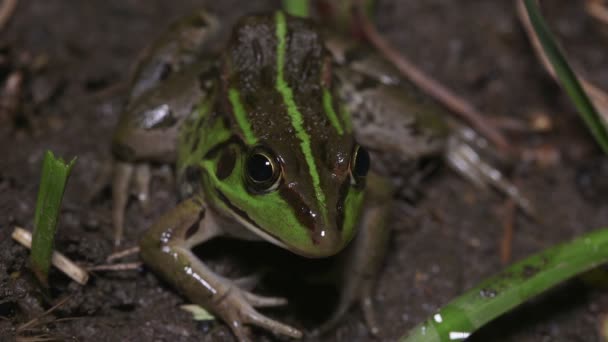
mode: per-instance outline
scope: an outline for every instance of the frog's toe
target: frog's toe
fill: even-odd
[[[283,335],[295,338],[302,338],[302,331],[265,316],[259,313],[254,307],[264,307],[282,305],[288,303],[284,298],[264,297],[257,295],[232,287],[217,305],[217,310],[227,323],[240,341],[247,341],[251,340],[247,336],[247,331],[244,325],[253,325],[270,331],[278,335]]]
[[[260,281],[268,272],[264,269],[265,270],[259,270],[249,275],[239,278],[231,280],[233,283],[241,289],[246,291],[250,291],[254,289]]]
[[[376,312],[373,303],[372,297],[364,294],[359,301],[359,304],[364,316],[364,320],[370,334],[377,337],[381,335],[381,331],[377,323]],[[311,335],[316,337],[324,335],[336,327],[343,317],[346,311],[346,307],[342,307],[332,313],[331,317],[320,326],[311,332]]]
[[[134,181],[135,193],[137,198],[141,205],[141,206],[145,213],[149,213],[149,199],[151,176],[151,172],[149,164],[139,164],[135,169]]]
[[[242,342],[252,341],[251,331],[250,331],[249,327],[243,325],[238,323],[239,322],[233,322],[232,324],[228,324],[237,341]]]
[[[289,301],[285,298],[279,297],[270,297],[260,296],[249,292],[245,292],[244,294],[247,301],[254,307],[273,307],[287,305]]]
[[[261,314],[254,309],[250,307],[250,309],[246,311],[245,315],[244,320],[248,324],[257,326],[273,332],[276,334],[288,336],[294,338],[301,338],[303,334],[300,330],[272,319]]]
[[[133,164],[122,162],[117,162],[114,167],[112,186],[112,195],[113,199],[112,204],[112,219],[114,231],[114,241],[116,246],[120,245],[123,235],[125,213],[129,196],[129,187],[133,173]]]
[[[375,309],[372,298],[371,293],[363,295],[360,301],[360,306],[363,313],[364,319],[370,333],[375,336],[380,336],[380,329],[378,325],[378,322]]]

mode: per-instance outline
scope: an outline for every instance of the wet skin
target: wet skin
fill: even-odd
[[[250,240],[265,240],[309,259],[339,255],[340,260],[336,278],[341,289],[339,302],[330,319],[320,330],[330,328],[354,304],[360,304],[371,333],[378,333],[372,302],[374,282],[385,253],[388,234],[386,226],[393,190],[367,152],[395,153],[410,161],[443,154],[448,144],[448,130],[436,105],[423,101],[395,77],[395,71],[373,55],[362,53],[334,36],[317,31],[311,22],[278,12],[267,15],[245,17],[234,27],[229,43],[218,53],[212,51],[221,30],[215,19],[202,12],[177,22],[147,51],[134,74],[129,100],[114,135],[112,147],[116,162],[113,186],[113,217],[117,243],[121,239],[124,212],[132,179],[142,202],[146,200],[151,163],[175,163],[181,202],[158,219],[140,241],[141,257],[146,264],[193,302],[202,306],[227,323],[239,340],[249,340],[247,325],[256,325],[275,333],[297,338],[303,336],[299,330],[262,315],[255,308],[284,305],[286,299],[258,296],[239,286],[240,282],[216,274],[191,252],[191,248],[219,236]]]

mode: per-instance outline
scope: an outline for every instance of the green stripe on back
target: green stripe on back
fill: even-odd
[[[331,94],[328,89],[323,89],[323,103],[326,115],[328,116],[329,120],[334,127],[337,131],[339,135],[343,135],[343,129],[339,121],[333,106],[333,99]]]
[[[228,96],[233,109],[233,112],[236,119],[237,123],[244,135],[247,144],[251,146],[255,144],[257,141],[249,121],[248,121],[245,110],[240,100],[240,96],[238,91],[234,88],[230,88]]]
[[[276,34],[278,42],[277,47],[277,72],[276,89],[282,96],[287,107],[287,111],[293,126],[300,141],[300,145],[310,172],[312,178],[314,190],[317,198],[319,202],[320,208],[325,218],[327,217],[326,210],[327,212],[325,195],[320,186],[320,177],[313,156],[311,147],[310,138],[303,126],[303,119],[294,100],[292,90],[284,79],[284,74],[287,30],[284,12],[276,12]]]

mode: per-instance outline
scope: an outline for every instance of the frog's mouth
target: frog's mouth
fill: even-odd
[[[238,221],[238,222],[256,235],[282,248],[286,249],[290,249],[282,240],[275,236],[263,230],[254,220],[250,218],[248,214],[233,204],[218,188],[215,189],[219,199],[230,209],[231,216]]]
[[[292,252],[303,257],[310,258],[320,258],[329,256],[335,254],[334,252],[329,255],[311,253],[295,246],[289,245],[278,237],[266,231],[258,224],[245,212],[233,204],[217,187],[215,190],[219,199],[230,209],[231,216],[239,223],[257,236],[277,246]]]

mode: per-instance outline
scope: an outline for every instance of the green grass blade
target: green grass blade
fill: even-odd
[[[608,228],[586,234],[570,242],[555,246],[517,263],[465,293],[443,307],[434,315],[421,324],[410,330],[408,334],[401,338],[402,342],[414,342],[448,341],[461,340],[490,321],[531,298],[572,277],[602,264],[608,262]]]
[[[289,14],[294,16],[303,17],[309,17],[309,0],[283,0],[283,9]]]
[[[35,215],[34,230],[32,238],[32,245],[30,259],[32,269],[39,280],[43,285],[48,285],[48,273],[50,267],[57,221],[66,183],[76,159],[75,158],[67,165],[61,158],[56,159],[51,151],[47,151],[44,156],[41,180],[37,201]]]
[[[606,127],[589,98],[578,81],[576,75],[569,66],[568,62],[561,52],[555,41],[542,16],[535,0],[524,0],[525,7],[533,27],[545,52],[566,92],[574,103],[577,109],[597,142],[601,147],[604,152],[608,154],[608,132]]]

